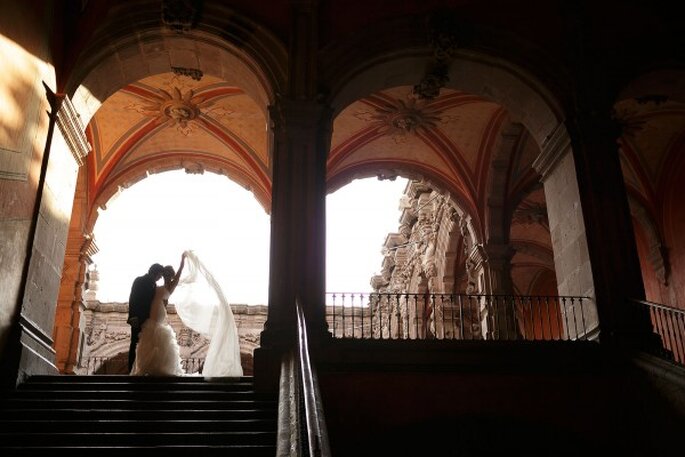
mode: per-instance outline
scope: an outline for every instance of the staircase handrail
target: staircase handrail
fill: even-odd
[[[302,397],[304,409],[300,414],[300,420],[304,420],[306,428],[308,456],[313,457],[331,457],[323,408],[316,371],[311,362],[306,321],[302,307],[298,298],[296,304],[298,337],[297,342],[297,360],[300,373],[299,381],[300,385],[299,393]]]

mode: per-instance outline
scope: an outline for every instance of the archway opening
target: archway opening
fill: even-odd
[[[101,209],[93,233],[100,251],[93,255],[84,297],[83,330],[77,373],[94,374],[106,363],[110,373],[113,367],[106,356],[120,339],[128,341],[127,304],[132,280],[144,273],[153,262],[177,267],[182,251],[193,250],[210,270],[221,286],[232,307],[238,330],[245,373],[251,374],[253,349],[257,346],[266,316],[270,228],[269,217],[252,193],[224,176],[212,173],[200,175],[171,171],[149,176],[127,189],[122,190]],[[182,364],[189,374],[201,370],[209,341],[206,337],[185,326],[175,311],[172,295],[168,312],[169,320],[176,333],[181,349]],[[125,371],[126,365],[118,364]]]

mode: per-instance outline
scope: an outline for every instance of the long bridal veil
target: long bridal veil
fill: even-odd
[[[237,377],[243,375],[240,357],[240,349],[237,329],[231,308],[219,284],[193,251],[186,251],[186,260],[185,273],[174,293],[173,299],[178,315],[186,326],[208,337],[210,341],[206,358],[202,372],[203,377]]]

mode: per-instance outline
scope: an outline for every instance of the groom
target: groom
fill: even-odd
[[[131,326],[131,338],[128,361],[128,369],[130,374],[134,364],[136,353],[136,349],[142,324],[148,319],[152,302],[155,294],[156,287],[156,283],[162,276],[164,269],[162,265],[155,263],[149,269],[147,274],[137,277],[134,281],[131,290],[129,300],[129,313],[128,322]]]

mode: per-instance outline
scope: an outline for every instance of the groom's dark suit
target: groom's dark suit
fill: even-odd
[[[131,326],[131,341],[129,351],[129,374],[133,366],[135,359],[135,353],[140,331],[143,323],[149,318],[152,300],[153,300],[156,288],[156,281],[151,272],[136,278],[133,283],[129,299],[129,317],[128,321]]]

